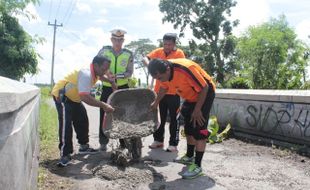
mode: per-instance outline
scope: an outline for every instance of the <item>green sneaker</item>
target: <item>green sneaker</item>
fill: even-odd
[[[193,179],[198,177],[204,175],[202,171],[202,168],[197,165],[194,163],[192,164],[191,164],[185,172],[181,174],[182,178],[185,179]]]
[[[184,156],[175,158],[174,161],[175,162],[183,164],[188,165],[192,164],[194,161],[194,157],[189,157],[185,154]]]

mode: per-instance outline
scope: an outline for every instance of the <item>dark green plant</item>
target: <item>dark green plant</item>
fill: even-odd
[[[236,77],[232,79],[227,83],[230,85],[227,85],[231,88],[236,89],[250,89],[249,81],[247,79],[240,77]]]
[[[196,40],[191,40],[189,44],[191,51],[189,54],[197,59],[201,59],[200,63],[207,72],[216,78],[217,83],[224,84],[225,74],[231,74],[235,72],[235,66],[233,61],[235,44],[235,39],[232,35],[232,30],[238,24],[238,20],[230,21],[231,8],[237,5],[236,1],[230,0],[210,0],[206,1],[202,0],[161,0],[159,6],[160,10],[164,15],[163,22],[169,22],[173,23],[174,28],[180,28],[180,37],[184,36],[184,31],[187,27],[191,29],[195,38],[199,40],[199,44]]]
[[[277,19],[272,18],[270,21],[257,26],[249,27],[247,31],[243,34],[239,40],[237,48],[237,62],[240,68],[241,77],[247,78],[251,82],[251,86],[255,89],[299,89],[304,81],[305,79],[305,69],[307,65],[307,61],[304,56],[308,47],[296,38],[297,36],[293,29],[289,27],[284,14]]]
[[[19,24],[17,18],[11,15],[21,14],[27,16],[28,18],[31,14],[23,11],[28,3],[38,3],[38,0],[25,0],[27,1],[11,0],[13,1],[0,0],[0,69],[0,76],[2,76],[18,80],[22,78],[26,74],[34,74],[38,71],[37,67],[38,61],[38,55],[35,51],[33,44],[34,43],[42,42],[42,39],[37,39],[33,38],[25,32],[21,25]]]

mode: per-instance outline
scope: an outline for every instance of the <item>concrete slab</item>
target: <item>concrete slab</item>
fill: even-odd
[[[37,183],[38,160],[39,148],[39,138],[38,134],[39,120],[39,108],[40,92],[39,88],[27,84],[2,77],[0,77],[0,161],[1,159],[0,168],[2,175],[0,179],[0,187],[3,189],[36,189]]]
[[[34,97],[39,94],[40,89],[32,85],[27,84],[3,77],[0,76],[0,114],[3,113],[7,113],[12,112],[18,109],[27,102]]]
[[[216,94],[216,98],[220,98],[245,100],[266,101],[291,102],[300,103],[310,102],[310,90],[254,90],[232,89],[217,89]]]

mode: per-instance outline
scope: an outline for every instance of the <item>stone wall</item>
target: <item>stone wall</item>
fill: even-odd
[[[273,139],[286,142],[306,145],[310,146],[310,91],[304,90],[247,90],[225,89],[218,89],[211,114],[216,115],[221,126],[224,126],[230,123],[237,134],[251,134],[257,136]]]
[[[40,90],[36,87],[2,77],[0,77],[0,162],[0,169],[1,173],[0,182],[0,189],[12,190],[37,189],[38,160],[39,148],[39,138],[38,134],[39,118],[39,108]]]

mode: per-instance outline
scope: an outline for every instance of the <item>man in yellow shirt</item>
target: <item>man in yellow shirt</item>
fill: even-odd
[[[151,109],[156,109],[160,101],[171,86],[175,87],[178,95],[185,100],[182,106],[181,112],[184,118],[184,126],[187,143],[187,151],[185,155],[176,159],[175,161],[185,164],[191,164],[185,171],[181,173],[181,176],[186,179],[190,179],[195,178],[203,174],[201,166],[201,162],[203,157],[206,145],[206,141],[209,135],[207,127],[209,118],[209,114],[215,97],[215,85],[209,75],[196,63],[187,59],[172,59],[168,60],[154,59],[148,64],[148,69],[152,77],[162,82],[158,95],[155,100],[151,105]]]
[[[58,164],[60,166],[67,166],[70,162],[73,151],[72,134],[72,123],[75,130],[78,142],[80,144],[79,153],[82,154],[90,154],[95,153],[98,151],[89,147],[89,138],[88,134],[89,130],[89,123],[86,110],[82,102],[86,103],[89,105],[101,108],[108,112],[114,111],[114,108],[103,102],[96,100],[90,93],[91,89],[100,78],[104,76],[110,65],[110,61],[108,58],[101,56],[95,56],[88,68],[73,71],[61,80],[57,82],[53,88],[51,93],[55,102],[56,108],[58,113],[59,127],[59,138],[60,160]]]

